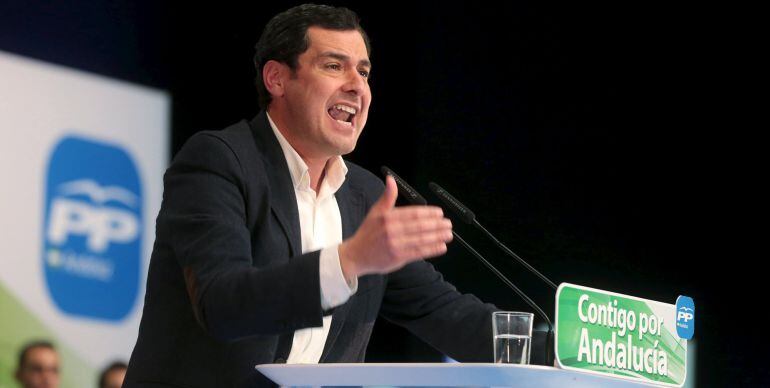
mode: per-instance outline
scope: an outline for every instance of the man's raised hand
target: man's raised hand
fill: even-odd
[[[452,228],[451,221],[444,217],[441,208],[433,206],[413,206],[395,207],[398,191],[395,180],[387,175],[385,191],[372,207],[356,233],[350,238],[342,242],[338,249],[343,274],[347,280],[368,274],[392,272],[413,261],[438,256],[446,252],[448,242],[452,240]]]

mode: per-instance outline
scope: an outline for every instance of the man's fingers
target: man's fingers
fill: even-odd
[[[415,205],[411,205],[409,206],[403,206],[393,209],[390,215],[391,217],[403,220],[408,220],[426,218],[443,218],[443,210],[439,207],[435,206]]]
[[[422,233],[437,232],[451,232],[452,228],[452,224],[449,219],[441,218],[432,218],[428,219],[422,219],[405,221],[393,220],[389,221],[388,230],[389,237],[398,238],[408,235],[417,235]]]
[[[373,205],[373,209],[380,211],[386,211],[394,208],[398,195],[398,189],[395,181],[392,177],[388,175],[385,181],[385,189],[383,193],[376,203]]]
[[[405,235],[399,238],[390,241],[388,247],[389,254],[395,261],[412,261],[416,259],[436,256],[442,254],[446,251],[446,243],[452,240],[453,236],[451,231],[435,231],[426,233]]]
[[[435,231],[413,234],[408,234],[396,239],[394,239],[392,245],[402,250],[407,250],[417,248],[421,246],[428,246],[440,243],[449,243],[453,238],[452,230],[439,230]]]
[[[445,254],[447,250],[447,245],[443,242],[431,244],[415,246],[404,250],[402,253],[402,257],[404,261],[410,262],[422,259],[430,258],[438,256]]]

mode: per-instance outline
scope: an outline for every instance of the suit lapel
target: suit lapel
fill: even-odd
[[[352,189],[348,179],[335,194],[335,198],[338,204],[342,221],[343,241],[352,236],[362,221],[365,212],[362,194]],[[333,314],[331,326],[327,338],[322,355],[319,362],[324,362],[334,345],[346,319],[350,304],[349,302],[335,308]]]
[[[296,197],[288,166],[282,150],[269,124],[266,114],[263,110],[250,123],[258,149],[264,150],[263,157],[268,177],[267,184],[269,190],[270,206],[281,226],[289,241],[292,257],[302,253],[301,246],[301,234]]]
[[[352,236],[355,232],[363,219],[364,211],[363,197],[361,193],[351,188],[350,182],[346,180],[345,182],[335,194],[335,198],[339,206],[342,222],[343,240]]]

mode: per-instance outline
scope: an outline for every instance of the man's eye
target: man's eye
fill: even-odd
[[[326,68],[332,70],[340,70],[342,66],[336,63],[331,63],[326,65]]]
[[[361,70],[360,72],[359,70],[359,74],[363,77],[368,79],[370,76],[370,72],[365,70]]]

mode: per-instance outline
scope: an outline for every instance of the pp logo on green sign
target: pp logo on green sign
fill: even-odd
[[[677,334],[678,334],[680,338],[688,339],[692,339],[694,333],[695,319],[694,301],[690,297],[684,296],[679,296],[676,303],[677,312],[676,325]]]

